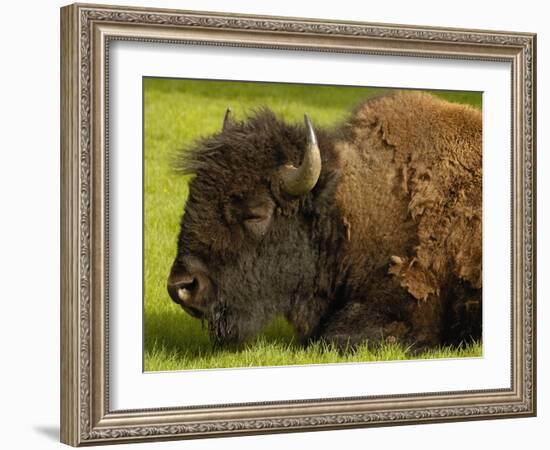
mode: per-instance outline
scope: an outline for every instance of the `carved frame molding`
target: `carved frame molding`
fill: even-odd
[[[319,20],[74,4],[61,9],[61,154],[62,212],[61,285],[62,319],[61,342],[61,440],[73,446],[134,441],[316,430],[338,428],[527,416],[536,414],[535,261],[536,230],[535,137],[536,35],[532,34]],[[131,411],[110,411],[108,405],[108,297],[107,237],[108,217],[108,79],[109,45],[114,39],[263,48],[412,56],[418,57],[508,61],[512,68],[512,195],[512,385],[510,389],[480,391],[417,394],[366,398],[330,399]]]

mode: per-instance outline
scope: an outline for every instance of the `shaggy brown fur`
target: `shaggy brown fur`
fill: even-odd
[[[202,282],[185,309],[208,320],[211,333],[216,343],[237,343],[253,335],[275,315],[285,315],[303,341],[323,339],[342,346],[364,342],[398,341],[423,347],[481,338],[481,180],[481,112],[467,106],[452,104],[421,92],[400,92],[365,102],[354,112],[346,124],[336,131],[316,130],[322,157],[322,174],[314,190],[300,198],[292,198],[282,191],[277,169],[287,162],[299,165],[306,141],[304,128],[283,123],[266,110],[198,143],[196,149],[184,157],[185,171],[197,174],[192,182],[178,242],[178,254],[170,275],[170,284],[191,273]]]

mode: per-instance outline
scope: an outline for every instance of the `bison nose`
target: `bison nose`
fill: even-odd
[[[206,278],[200,273],[191,274],[187,272],[183,273],[176,273],[172,272],[168,280],[167,289],[170,296],[174,302],[182,306],[184,310],[194,317],[199,318],[204,318],[204,291],[208,284]]]
[[[182,302],[186,305],[192,301],[193,293],[197,290],[198,284],[198,279],[192,276],[187,276],[175,281],[170,282],[168,286],[168,290],[172,298],[177,302]]]

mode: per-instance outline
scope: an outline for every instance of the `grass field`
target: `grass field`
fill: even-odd
[[[244,118],[249,111],[265,104],[288,122],[301,122],[306,111],[316,126],[330,126],[343,120],[350,109],[360,101],[381,90],[371,88],[343,87],[161,79],[145,78],[144,83],[144,350],[144,371],[150,371],[261,366],[275,366],[297,364],[399,360],[413,358],[405,349],[394,345],[384,347],[374,353],[363,347],[343,355],[320,344],[304,348],[294,344],[292,332],[283,319],[277,319],[256,339],[237,352],[215,350],[211,345],[205,328],[170,300],[166,291],[166,280],[176,252],[176,242],[180,220],[186,199],[188,178],[174,173],[170,163],[176,151],[187,146],[199,137],[219,132],[227,105],[231,107],[236,118]],[[413,357],[420,358],[481,357],[483,347],[475,343],[460,349],[445,348]],[[481,94],[473,93],[435,92],[448,100],[481,107]]]

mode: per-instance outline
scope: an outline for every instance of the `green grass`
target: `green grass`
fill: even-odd
[[[475,343],[460,349],[446,347],[413,356],[401,346],[394,344],[386,345],[376,350],[372,350],[363,345],[358,348],[343,354],[333,347],[322,343],[315,343],[306,348],[294,345],[291,341],[283,342],[279,339],[273,340],[263,337],[237,351],[213,351],[209,349],[202,353],[182,353],[177,350],[170,351],[162,347],[152,347],[144,370],[151,371],[164,371],[188,369],[206,369],[213,368],[297,365],[385,361],[420,359],[478,357],[482,355],[482,344]]]
[[[188,191],[188,177],[177,175],[171,168],[171,161],[178,149],[184,148],[198,138],[219,131],[225,110],[230,105],[236,118],[244,118],[249,111],[260,106],[267,106],[289,122],[300,122],[306,112],[317,126],[331,126],[341,121],[357,103],[382,89],[278,84],[159,79],[145,78],[144,86],[144,370],[150,371],[284,365],[397,360],[413,358],[405,349],[398,346],[385,346],[374,352],[363,346],[356,351],[340,354],[333,349],[319,344],[304,348],[295,344],[291,328],[281,319],[277,319],[256,339],[238,351],[220,351],[213,348],[201,322],[189,316],[170,300],[166,291],[166,280],[176,252],[176,242],[180,220]],[[449,358],[482,356],[482,346],[474,343],[462,349],[445,348],[413,357],[418,358]],[[439,91],[434,93],[448,100],[481,107],[481,94],[475,93]]]

